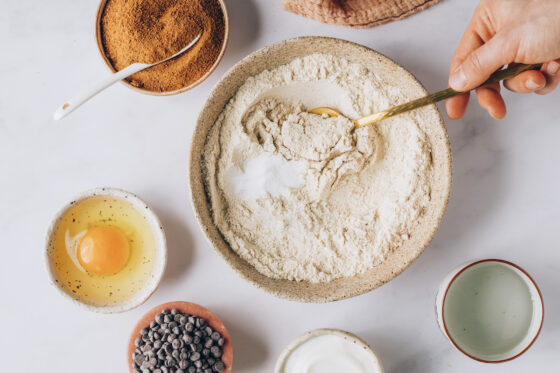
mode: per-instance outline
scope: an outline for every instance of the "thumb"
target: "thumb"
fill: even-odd
[[[511,43],[504,43],[501,36],[497,35],[468,55],[450,75],[449,82],[450,87],[457,91],[468,91],[478,86],[488,79],[491,74],[505,65],[513,61],[513,53],[503,47]]]

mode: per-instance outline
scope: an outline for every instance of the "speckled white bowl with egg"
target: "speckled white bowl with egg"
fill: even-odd
[[[161,222],[152,209],[142,200],[137,196],[129,192],[120,189],[108,187],[99,187],[82,193],[74,198],[60,209],[53,219],[48,229],[46,240],[44,256],[47,273],[50,281],[60,294],[82,308],[92,311],[102,313],[117,313],[127,311],[136,307],[144,303],[153,293],[159,285],[163,276],[165,270],[167,259],[167,248],[165,234]],[[152,272],[143,287],[129,298],[122,302],[115,304],[103,306],[97,306],[87,303],[69,291],[67,287],[64,287],[59,284],[54,258],[54,239],[59,221],[72,206],[88,198],[104,196],[121,199],[130,203],[140,214],[144,216],[152,231],[154,237],[156,250],[154,266]]]

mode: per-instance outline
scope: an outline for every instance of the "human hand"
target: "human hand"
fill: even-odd
[[[458,91],[467,91],[481,84],[495,71],[508,64],[515,63],[544,63],[540,71],[534,70],[527,71],[504,81],[504,87],[516,92],[546,94],[554,90],[560,81],[560,0],[481,0],[461,40],[451,63],[449,83],[450,87]],[[503,118],[506,113],[505,103],[500,93],[500,84],[496,83],[476,89],[479,104],[488,111],[491,116],[497,119]],[[446,101],[446,109],[450,119],[458,119],[465,113],[469,99],[469,92],[462,95],[451,98]]]

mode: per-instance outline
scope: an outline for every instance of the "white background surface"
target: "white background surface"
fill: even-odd
[[[282,11],[280,1],[228,0],[231,23],[230,45],[220,65],[210,78],[193,90],[173,97],[155,97],[139,94],[119,83],[59,123],[51,120],[55,107],[107,73],[94,41],[95,1],[12,1],[2,0],[0,19],[0,83],[0,235],[1,251],[0,268],[1,372],[126,372],[126,342],[137,319],[150,308],[166,301],[185,300],[200,303],[219,314],[233,336],[236,372],[271,372],[281,348],[304,331],[321,327],[334,327],[352,331],[367,340],[378,353],[388,373],[479,372],[553,372],[560,364],[559,210],[560,112],[559,91],[545,97],[506,94],[510,109],[506,120],[495,121],[474,104],[462,121],[446,120],[453,149],[454,181],[450,205],[438,235],[422,256],[403,274],[376,291],[348,300],[327,304],[299,304],[275,298],[244,282],[215,254],[203,236],[193,216],[187,181],[187,162],[190,139],[198,112],[211,88],[226,71],[247,54],[273,42],[301,35],[326,35],[354,41],[376,49],[408,68],[431,91],[445,87],[451,56],[477,1],[447,0],[405,20],[371,29],[353,30],[320,24]],[[124,314],[104,315],[83,311],[60,296],[48,283],[43,264],[44,236],[52,215],[75,194],[98,185],[120,187],[140,195],[156,210],[166,229],[169,246],[169,266],[159,290],[142,306]],[[488,366],[470,360],[454,350],[442,336],[435,321],[434,298],[440,280],[457,264],[479,257],[497,257],[511,260],[528,270],[540,286],[545,300],[545,324],[541,335],[532,349],[514,362]]]

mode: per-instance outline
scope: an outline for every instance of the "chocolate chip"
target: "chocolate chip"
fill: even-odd
[[[210,348],[210,350],[213,356],[217,358],[221,357],[222,353],[222,349],[217,346],[214,346]]]
[[[135,362],[139,365],[140,365],[145,361],[145,357],[141,354],[136,354],[135,358],[134,359]]]
[[[184,334],[182,338],[182,339],[185,343],[189,344],[193,342],[193,337],[187,334]]]
[[[151,358],[155,356],[155,354],[154,350],[150,350],[146,351],[144,355],[148,358]]]
[[[165,351],[169,354],[171,354],[173,350],[173,348],[171,344],[169,342],[168,344],[164,346]]]
[[[157,360],[155,357],[151,357],[153,358],[150,358],[148,362],[150,367],[152,368],[156,366]]]
[[[188,362],[185,360],[180,360],[178,365],[180,369],[186,369],[188,366]]]

